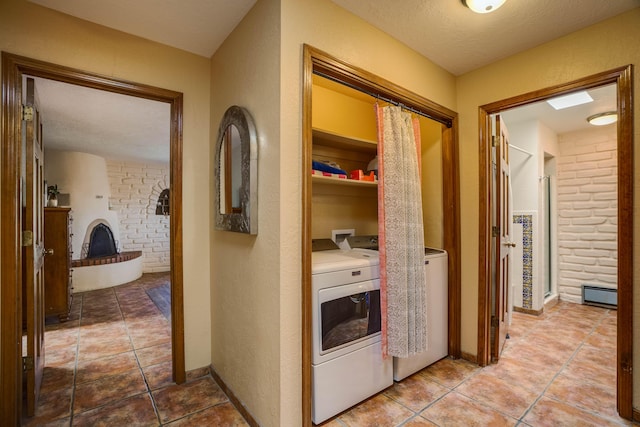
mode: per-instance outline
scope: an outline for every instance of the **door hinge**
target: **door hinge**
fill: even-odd
[[[24,247],[28,247],[33,245],[33,232],[30,230],[24,230],[22,233],[22,246]]]
[[[498,237],[500,234],[500,230],[498,226],[493,226],[492,229],[492,237]]]
[[[497,317],[496,316],[492,316],[491,319],[491,326],[493,327],[497,327],[499,326],[499,322]]]
[[[23,370],[24,372],[29,371],[34,369],[34,358],[31,356],[27,356],[22,358]]]
[[[496,136],[492,136],[491,139],[491,145],[492,147],[496,147]]]
[[[29,106],[23,105],[22,112],[22,119],[25,121],[32,121],[33,119],[34,112],[34,108],[33,106]]]

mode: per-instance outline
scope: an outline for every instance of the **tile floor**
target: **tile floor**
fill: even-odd
[[[482,368],[462,360],[445,359],[411,376],[355,407],[322,424],[323,427],[394,426],[607,426],[631,425],[616,415],[616,311],[562,302],[540,316],[514,313],[510,335],[499,363]]]
[[[171,381],[170,323],[149,296],[169,282],[168,273],[146,274],[139,280],[117,287],[74,295],[70,321],[62,323],[50,322],[45,329],[45,365],[40,401],[34,417],[24,421],[25,426],[199,426],[247,426],[244,420],[209,374],[204,371],[189,373],[187,383],[175,386]]]
[[[615,414],[615,358],[616,311],[567,303],[560,303],[539,317],[516,313],[500,363],[483,368],[462,360],[445,359],[419,372],[355,407],[324,423],[322,427],[389,426],[584,426],[629,425]],[[85,425],[90,426],[159,426],[235,426],[248,425],[207,372],[191,373],[186,384],[176,385],[171,382],[170,325],[149,295],[168,282],[168,274],[145,274],[140,280],[114,288],[75,295],[70,322],[47,324],[45,337],[46,361],[40,402],[35,417],[25,421],[26,425],[51,426]]]

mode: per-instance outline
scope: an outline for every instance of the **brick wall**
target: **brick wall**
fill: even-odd
[[[120,251],[139,250],[143,252],[143,273],[151,272],[170,271],[170,232],[169,217],[155,214],[157,200],[162,190],[169,188],[169,165],[135,163],[107,160],[107,170],[111,192],[110,201],[111,209],[118,213],[120,233]]]
[[[617,170],[616,125],[597,128],[564,134],[559,136],[560,155],[558,161],[557,187],[558,211],[558,289],[561,299],[581,303],[581,285],[585,283],[617,288]]]

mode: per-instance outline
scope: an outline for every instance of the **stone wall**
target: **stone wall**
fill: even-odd
[[[121,251],[130,251],[139,250],[143,252],[143,273],[166,271],[170,271],[170,225],[168,216],[156,215],[156,205],[161,192],[169,186],[169,166],[162,164],[149,164],[107,160],[107,170],[111,191],[110,203],[111,209],[118,213],[120,232],[120,239],[119,246]]]
[[[617,158],[616,125],[602,127],[559,135],[560,155],[558,161],[557,191],[558,195],[558,289],[561,299],[581,303],[582,284],[592,284],[610,287],[617,287]]]

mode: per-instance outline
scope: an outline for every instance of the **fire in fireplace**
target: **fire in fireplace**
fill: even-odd
[[[117,243],[109,226],[103,223],[99,223],[92,229],[89,242],[86,249],[86,258],[95,258],[116,255],[118,252]]]

